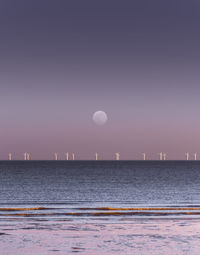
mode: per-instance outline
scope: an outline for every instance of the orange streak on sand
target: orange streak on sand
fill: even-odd
[[[189,208],[181,207],[157,207],[153,208],[155,207],[147,208],[118,208],[104,207],[100,207],[98,208],[77,208],[80,210],[109,210],[118,211],[116,210],[125,211],[154,211],[159,210],[157,211],[167,210],[165,211],[174,210],[181,210],[179,211],[186,210],[195,210],[200,211],[200,208],[194,207],[187,207]]]
[[[146,211],[142,211],[120,212],[115,212],[111,211],[109,212],[102,212],[84,213],[40,213],[36,214],[36,213],[29,214],[24,213],[6,214],[0,214],[0,216],[8,217],[18,216],[31,217],[36,216],[40,217],[44,216],[123,216],[130,215],[128,216],[139,215],[161,216],[170,215],[175,215],[173,214],[180,215],[200,215],[200,212],[190,212],[180,211],[175,213],[173,212],[160,212]]]
[[[86,208],[75,208],[75,210],[85,210],[92,211],[90,210],[107,211],[200,211],[200,208],[198,207],[151,207],[141,208],[143,207],[137,208],[118,208],[106,207],[88,208],[84,207]],[[47,210],[51,210],[55,208],[38,207],[34,207],[32,208],[0,208],[0,211],[30,211]],[[71,212],[70,215],[77,215],[81,213],[79,213]]]
[[[23,211],[38,210],[47,210],[50,208],[40,207],[36,207],[32,208],[0,208],[0,211]]]

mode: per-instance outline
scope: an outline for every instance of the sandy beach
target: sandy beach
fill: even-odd
[[[200,237],[200,221],[191,219],[171,220],[161,220],[137,220],[131,224],[122,223],[120,224],[91,224],[75,223],[77,224],[63,222],[45,223],[36,222],[30,223],[20,223],[13,224],[10,222],[6,224],[1,223],[0,227],[1,231],[0,243],[1,255],[12,255],[10,254],[21,255],[33,254],[42,255],[49,255],[53,254],[64,255],[74,253],[74,252],[88,255],[117,254],[164,255],[176,255],[180,254],[184,255],[198,255],[200,248],[199,235]]]

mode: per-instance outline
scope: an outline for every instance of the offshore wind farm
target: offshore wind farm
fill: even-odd
[[[34,153],[30,153],[26,152],[22,153],[23,155],[23,159],[19,154],[8,152],[8,160],[26,160],[24,161],[33,160],[69,160],[106,160],[110,161],[115,160],[131,161],[132,160],[159,160],[161,161],[172,160],[179,161],[184,160],[188,161],[191,160],[198,161],[198,152],[186,152],[181,155],[180,152],[178,158],[171,153],[161,152],[156,153],[148,152],[150,153],[144,152],[136,152],[132,154],[129,152],[129,156],[127,158],[126,152],[121,153],[119,152],[110,152],[108,156],[103,153],[98,152],[92,153],[91,150],[85,158],[77,152],[64,152],[66,153],[60,152],[50,153],[47,158],[42,158],[38,159],[36,155],[34,158]],[[108,115],[105,111],[101,110],[96,110],[92,115],[92,120],[95,125],[98,126],[98,131],[105,126],[109,124],[109,119]],[[4,157],[2,160],[6,160]],[[72,146],[73,148],[73,143]],[[134,150],[135,152],[135,147]]]
[[[62,154],[56,153],[52,154],[53,156],[52,158],[46,159],[42,159],[45,160],[67,160],[65,161],[71,160],[97,160],[95,161],[102,160],[129,160],[127,161],[136,160],[145,160],[143,161],[150,160],[158,160],[162,161],[169,160],[187,160],[185,161],[192,160],[199,160],[198,157],[198,153],[191,153],[187,152],[182,159],[169,159],[171,158],[167,157],[167,153],[163,153],[163,152],[158,153],[159,157],[157,156],[156,158],[156,155],[152,157],[152,153],[150,158],[147,153],[141,153],[141,157],[140,158],[137,154],[136,156],[138,157],[133,157],[129,159],[126,159],[120,158],[120,153],[118,152],[113,154],[113,157],[109,159],[104,159],[102,154],[96,153],[98,152],[95,153],[93,158],[78,158],[78,157],[75,159],[75,153],[71,153],[67,152],[68,153],[60,153]],[[30,153],[25,152],[24,154],[23,152],[23,160],[39,160],[37,159],[31,158]],[[9,153],[8,156],[8,160],[22,160],[22,158],[14,158],[13,153]]]

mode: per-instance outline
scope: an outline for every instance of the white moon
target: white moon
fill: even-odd
[[[96,111],[93,115],[93,122],[94,120],[95,124],[100,125],[104,125],[107,121],[108,119],[107,114],[103,111]]]

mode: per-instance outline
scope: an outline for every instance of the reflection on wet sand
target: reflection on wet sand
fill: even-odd
[[[200,233],[200,220],[146,220],[136,221],[131,224],[90,224],[75,224],[62,222],[51,224],[43,222],[42,223],[36,222],[29,223],[1,224],[1,233],[0,246],[2,255],[12,254],[19,255],[31,254],[44,255],[49,255],[53,254],[64,255],[74,253],[74,252],[88,255],[113,254],[123,254],[158,255],[175,255],[180,254],[195,255],[199,255],[200,245],[199,239]]]

